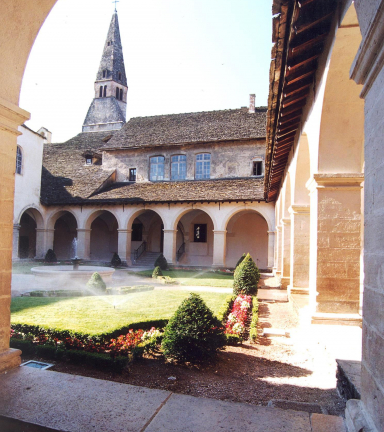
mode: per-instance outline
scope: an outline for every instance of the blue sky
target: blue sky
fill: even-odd
[[[268,93],[268,78],[271,46],[271,0],[121,0],[117,5],[129,91],[128,95],[127,118],[140,116],[237,108],[248,105],[249,93],[256,93],[256,105],[266,105]],[[59,0],[44,24],[37,38],[29,59],[24,77],[19,106],[31,112],[32,119],[26,124],[34,130],[44,125],[53,133],[53,142],[62,142],[80,132],[82,124],[94,94],[93,86],[114,7],[110,0]]]

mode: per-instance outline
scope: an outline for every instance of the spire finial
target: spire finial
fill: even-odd
[[[117,12],[116,3],[120,2],[118,1],[120,0],[114,0],[111,2],[115,4],[115,12]]]

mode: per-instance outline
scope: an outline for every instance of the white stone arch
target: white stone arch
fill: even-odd
[[[95,219],[96,219],[100,216],[105,212],[108,212],[114,216],[117,222],[118,230],[120,227],[120,221],[118,216],[114,210],[115,209],[109,209],[103,208],[101,209],[95,209],[90,212],[87,216],[84,223],[84,228],[88,230],[91,229],[91,226]]]
[[[208,215],[211,219],[214,227],[214,230],[219,229],[218,226],[217,221],[213,213],[209,207],[206,207],[202,205],[195,205],[192,207],[190,207],[182,209],[174,216],[169,225],[173,230],[177,230],[177,226],[183,216],[189,212],[198,210],[202,211]]]
[[[78,229],[80,225],[79,218],[76,212],[71,209],[67,208],[63,208],[61,209],[57,209],[52,212],[48,217],[46,221],[46,229],[51,230],[53,230],[55,225],[56,221],[67,212],[73,215],[76,221],[76,222]]]
[[[162,216],[162,212],[155,208],[144,208],[140,209],[134,210],[128,218],[125,224],[125,229],[131,230],[134,220],[144,213],[148,211],[152,211],[157,214],[160,218],[165,228],[165,219],[163,214]]]
[[[29,211],[33,216],[34,219],[36,223],[36,228],[39,229],[43,229],[44,227],[44,219],[41,213],[41,211],[36,205],[32,204],[33,205],[28,205],[23,208],[20,212],[15,222],[16,224],[20,224],[21,217],[22,217],[24,213]]]
[[[269,232],[270,231],[274,231],[274,224],[267,212],[265,208],[261,207],[262,206],[258,207],[247,206],[241,205],[243,206],[237,206],[231,209],[225,216],[222,220],[220,226],[217,230],[226,230],[229,222],[233,216],[234,216],[238,213],[244,211],[253,211],[257,213],[262,217],[264,218],[267,223]]]

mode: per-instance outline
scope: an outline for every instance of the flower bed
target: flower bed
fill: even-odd
[[[233,303],[232,309],[227,319],[225,334],[231,334],[238,335],[239,337],[243,336],[246,328],[246,324],[248,316],[252,301],[252,297],[250,296],[240,294],[236,298]]]

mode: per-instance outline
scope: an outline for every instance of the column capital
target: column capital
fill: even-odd
[[[267,231],[267,234],[270,235],[275,235],[276,233],[276,231]]]
[[[167,229],[163,229],[163,232],[166,233],[177,233],[177,230]]]
[[[30,114],[16,105],[0,97],[0,129],[10,133],[17,136],[22,134],[18,131],[18,127],[26,121],[30,119]]]
[[[89,229],[82,228],[78,228],[76,229],[78,233],[81,232],[90,232],[93,230]]]
[[[43,229],[39,228],[36,228],[36,232],[43,232],[52,233],[56,230],[54,229],[47,229],[41,228]]]
[[[282,230],[282,226],[280,225],[276,225],[276,232],[281,231]]]
[[[123,233],[132,233],[132,229],[117,229],[118,232]]]
[[[213,230],[213,233],[216,234],[225,234],[228,232],[225,230]]]
[[[289,218],[282,218],[281,221],[283,226],[291,224],[291,219]]]
[[[14,230],[20,230],[21,226],[20,224],[14,224],[13,227]]]
[[[310,212],[310,205],[298,205],[294,204],[290,206],[288,210],[290,214],[309,214]]]
[[[364,173],[338,173],[334,174],[322,173],[318,173],[308,180],[306,184],[307,189],[312,193],[317,189],[329,188],[330,189],[339,189],[341,188],[351,190],[361,189],[364,178]]]

